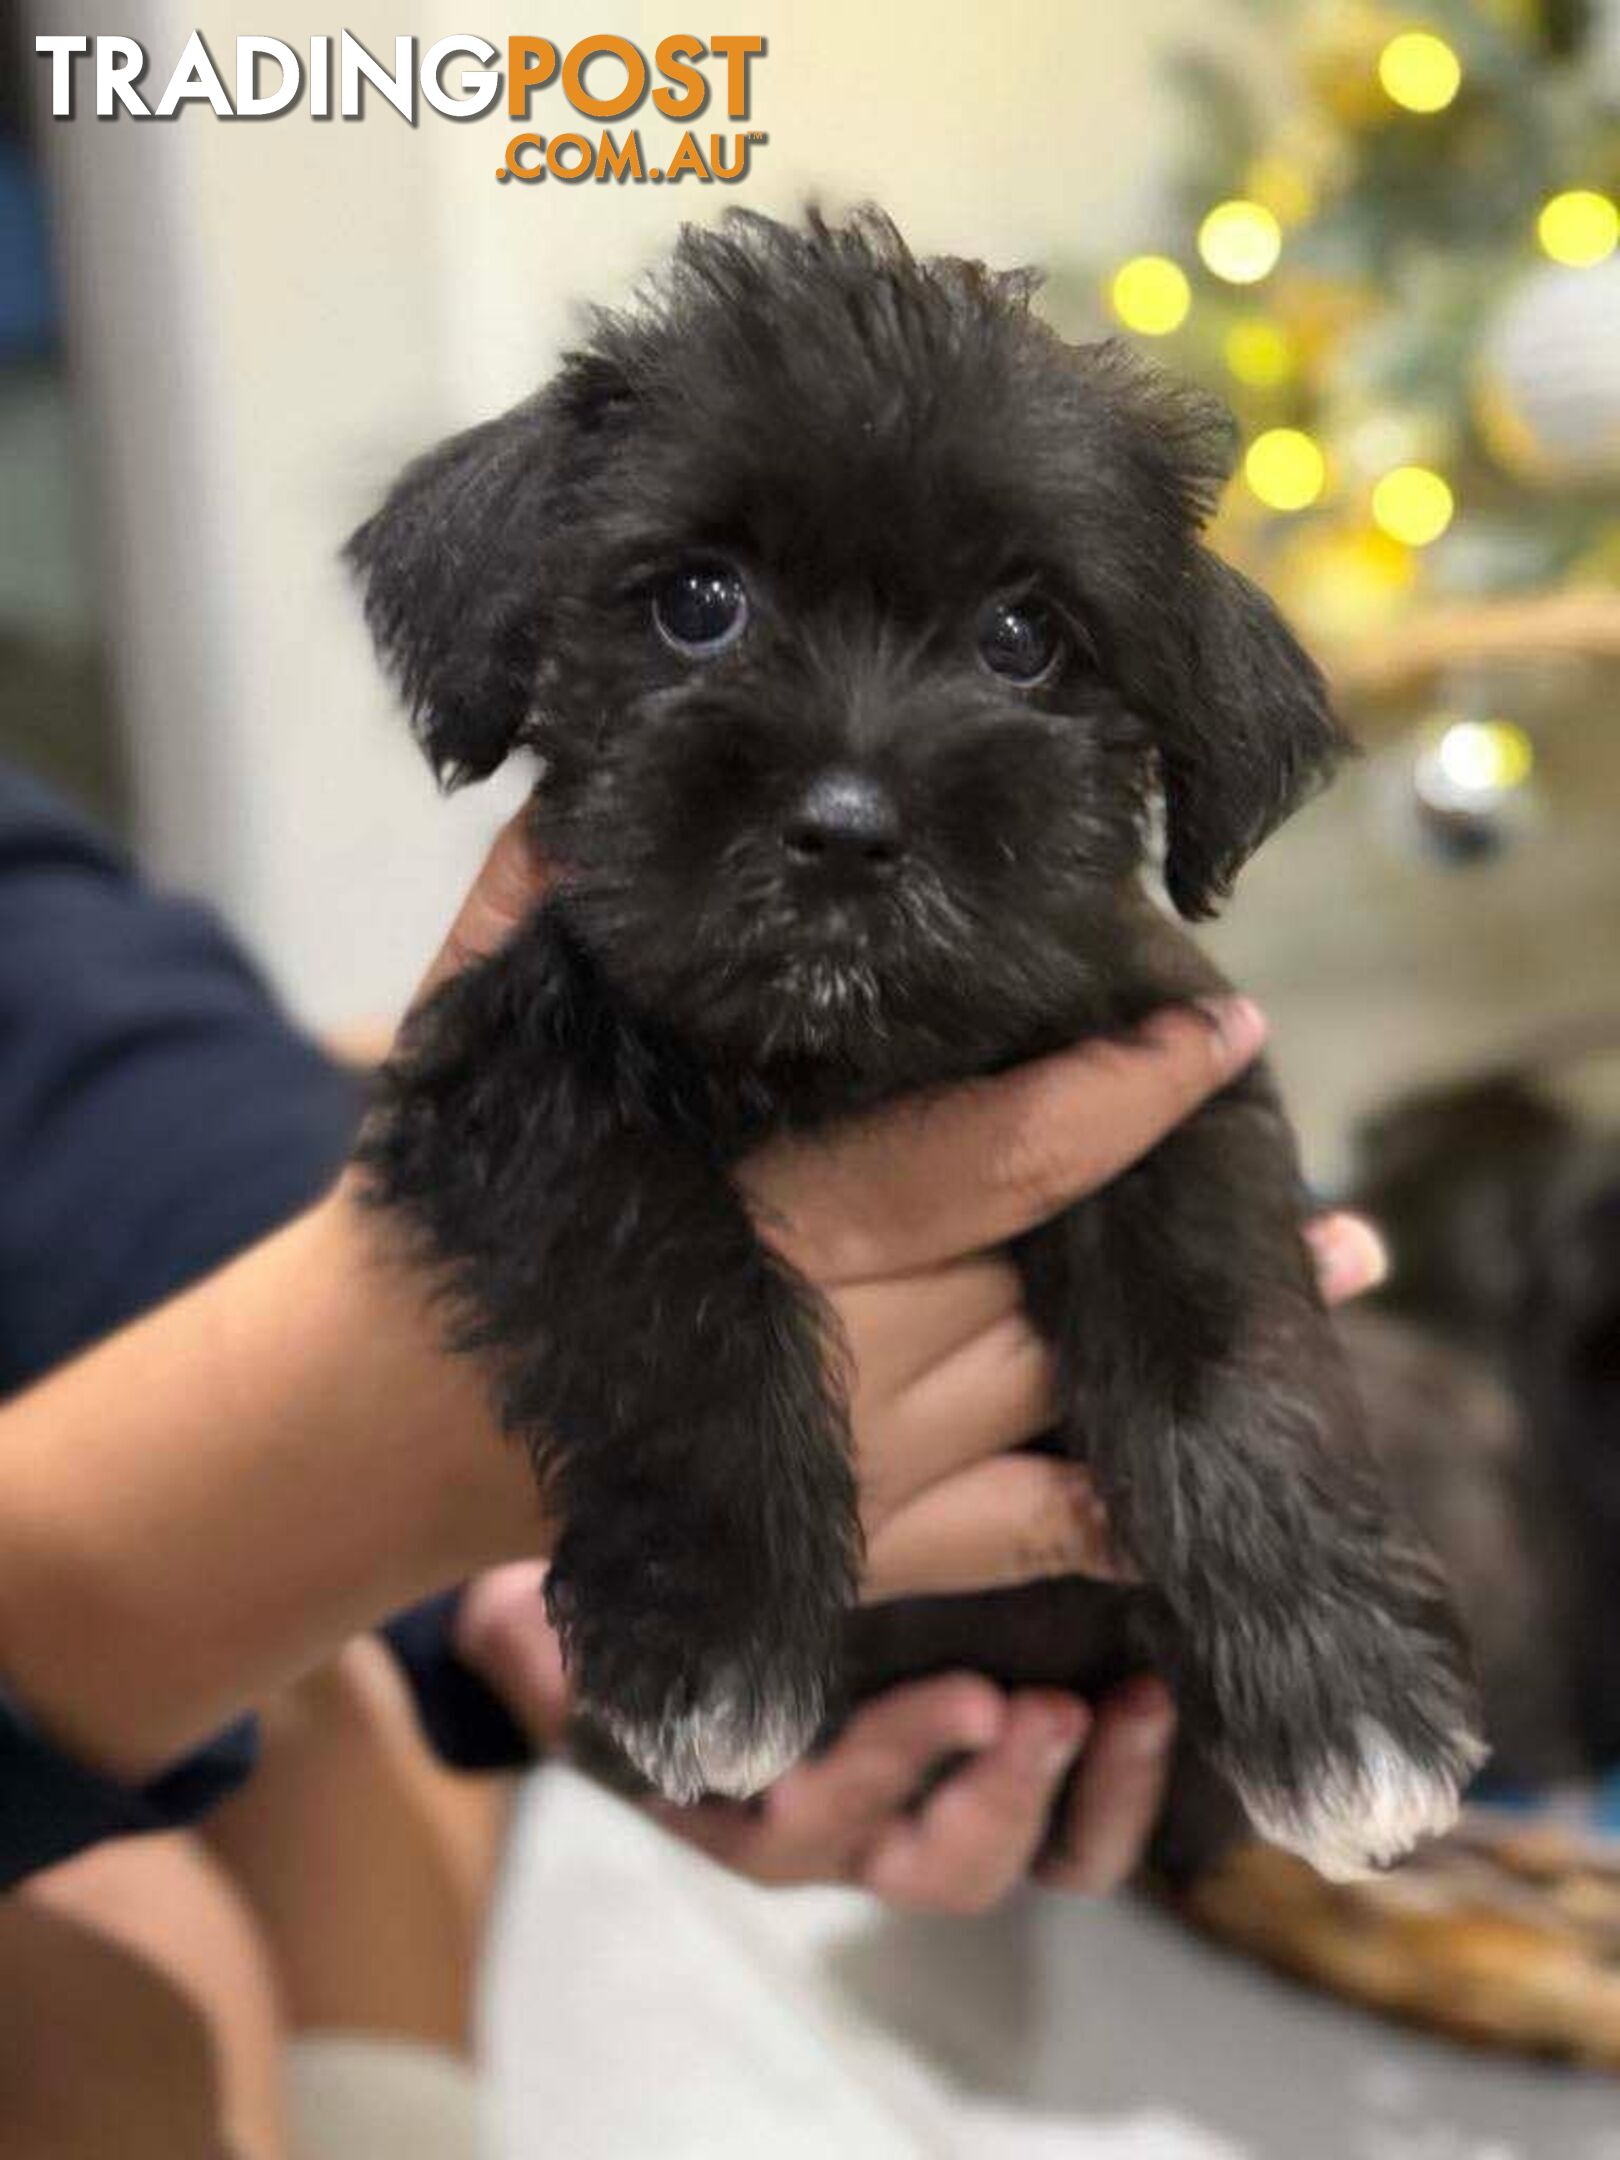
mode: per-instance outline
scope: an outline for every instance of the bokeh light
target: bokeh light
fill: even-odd
[[[1185,321],[1192,301],[1188,278],[1177,264],[1164,256],[1148,254],[1135,257],[1122,264],[1112,279],[1109,296],[1114,313],[1124,326],[1143,335],[1160,336],[1172,333]]]
[[[1237,381],[1256,389],[1273,388],[1288,380],[1295,370],[1296,356],[1292,341],[1280,325],[1263,317],[1249,317],[1233,322],[1223,338],[1223,356],[1228,370]]]
[[[1420,465],[1403,465],[1384,474],[1372,489],[1371,510],[1376,525],[1391,537],[1410,547],[1424,547],[1439,538],[1451,523],[1455,506],[1452,490],[1440,474]]]
[[[1206,266],[1217,276],[1230,283],[1243,285],[1260,281],[1274,268],[1280,254],[1282,237],[1277,218],[1262,205],[1239,197],[1217,204],[1205,217],[1198,232],[1197,249]]]
[[[1280,511],[1293,511],[1305,508],[1319,498],[1326,481],[1326,462],[1320,446],[1308,435],[1297,429],[1283,427],[1265,431],[1251,443],[1244,459],[1244,477],[1253,495],[1269,508]]]
[[[1542,249],[1552,260],[1567,267],[1586,268],[1605,260],[1620,243],[1620,210],[1611,198],[1594,190],[1574,189],[1555,194],[1543,207],[1537,220],[1537,233]]]
[[[1535,764],[1534,745],[1525,730],[1512,722],[1499,719],[1463,719],[1448,725],[1434,746],[1435,763],[1450,785],[1459,790],[1477,795],[1522,787],[1530,778]]]
[[[1540,809],[1530,783],[1537,763],[1533,742],[1523,727],[1508,719],[1440,713],[1419,730],[1409,779],[1415,831],[1424,851],[1453,868],[1493,861],[1530,830]]]
[[[1392,102],[1410,112],[1425,114],[1441,111],[1453,102],[1462,81],[1462,67],[1456,52],[1444,39],[1428,30],[1409,30],[1392,37],[1380,52],[1377,71],[1380,83]]]

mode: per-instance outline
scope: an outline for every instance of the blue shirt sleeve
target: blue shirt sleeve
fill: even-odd
[[[0,768],[0,1396],[9,1393],[218,1265],[298,1212],[327,1186],[347,1154],[360,1111],[361,1084],[288,1021],[239,947],[205,908],[148,889],[118,852],[35,784]],[[242,1779],[253,1762],[253,1722],[245,1719],[138,1792],[63,1757],[0,1686],[0,1887],[99,1838],[191,1820]],[[448,1600],[437,1600],[390,1630],[432,1738],[452,1759],[518,1761],[522,1736],[448,1649]]]
[[[162,1775],[139,1788],[124,1785],[76,1761],[39,1732],[24,1709],[0,1685],[0,1892],[29,1874],[106,1838],[169,1829],[194,1819],[243,1781],[256,1760],[256,1729],[253,1719],[243,1718]]]
[[[286,1020],[239,949],[206,909],[149,891],[115,852],[31,783],[0,773],[0,1394],[10,1391],[193,1280],[309,1204],[333,1177],[349,1147],[359,1110],[360,1085]]]

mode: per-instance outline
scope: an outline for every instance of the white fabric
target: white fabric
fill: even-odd
[[[711,1867],[567,1772],[545,1770],[528,1792],[498,1919],[485,2006],[485,2049],[494,2099],[492,2160],[1620,2160],[1620,2090],[1612,2079],[1489,2059],[1397,2030],[1294,1988],[1189,1937],[1165,1918],[1124,1899],[1099,1906],[1032,1893],[984,1921],[893,1914],[850,1892],[760,1892]]]
[[[290,2147],[296,2160],[476,2160],[488,2150],[480,2129],[482,2111],[480,2082],[470,2066],[434,2047],[347,2032],[300,2035],[289,2048]]]

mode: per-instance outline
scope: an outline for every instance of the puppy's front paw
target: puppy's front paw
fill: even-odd
[[[1343,1575],[1305,1587],[1313,1571],[1310,1556],[1301,1556],[1299,1597],[1257,1624],[1252,1617],[1219,1647],[1212,1675],[1222,1719],[1216,1758],[1261,1837],[1302,1857],[1330,1880],[1352,1879],[1392,1864],[1423,1839],[1445,1833],[1456,1819],[1463,1790],[1487,1754],[1479,1735],[1475,1694],[1463,1650],[1451,1627],[1439,1578],[1424,1554],[1391,1549],[1349,1581]]]
[[[779,1695],[763,1691],[739,1666],[730,1666],[655,1708],[630,1708],[586,1697],[581,1706],[649,1783],[671,1800],[686,1805],[709,1793],[744,1799],[764,1789],[802,1757],[823,1721],[824,1691],[800,1685]]]
[[[1445,1834],[1457,1819],[1462,1789],[1485,1758],[1486,1748],[1468,1728],[1457,1728],[1420,1759],[1374,1718],[1356,1718],[1348,1745],[1323,1754],[1295,1785],[1269,1785],[1228,1765],[1249,1820],[1261,1838],[1306,1860],[1319,1874],[1332,1881],[1352,1880],[1392,1864],[1424,1839]]]

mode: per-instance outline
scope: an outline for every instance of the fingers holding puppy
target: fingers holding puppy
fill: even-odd
[[[1087,1739],[1093,1716],[1086,1703],[1058,1691],[1029,1689],[1008,1696],[1001,1731],[978,1754],[944,1780],[916,1808],[890,1822],[865,1854],[856,1878],[891,1905],[977,1915],[993,1908],[1023,1880],[1044,1839],[1053,1804]]]
[[[1062,1811],[1035,1872],[1046,1885],[1084,1895],[1103,1896],[1122,1886],[1138,1869],[1160,1811],[1168,1784],[1176,1722],[1175,1703],[1162,1681],[1150,1675],[1139,1675],[1115,1689],[1094,1708],[1087,1746],[1080,1758]]]
[[[989,1078],[911,1097],[840,1125],[832,1135],[780,1140],[743,1165],[738,1178],[764,1236],[800,1270],[827,1288],[880,1279],[1000,1246],[1118,1175],[1254,1059],[1267,1027],[1258,1009],[1245,999],[1223,998],[1200,1005],[1165,1008],[1129,1037],[1095,1039]]]
[[[886,1395],[874,1380],[858,1377],[854,1408],[867,1544],[866,1598],[962,1593],[1071,1574],[1128,1581],[1131,1572],[1110,1543],[1106,1513],[1082,1464],[1018,1451],[1051,1425],[1052,1358],[993,1263],[982,1277],[949,1284],[943,1306],[921,1329],[934,1343],[934,1362]],[[1375,1287],[1388,1268],[1383,1246],[1370,1224],[1351,1214],[1316,1218],[1306,1231],[1324,1298],[1333,1305]],[[915,1343],[918,1315],[937,1295],[938,1277],[903,1279],[851,1304],[835,1293],[833,1302],[850,1330],[858,1376],[883,1367],[885,1333]],[[949,1320],[967,1335],[953,1343]]]
[[[511,817],[495,835],[479,872],[417,993],[418,1004],[454,975],[500,949],[544,899],[554,881],[554,873],[534,845],[527,806]]]
[[[907,1596],[963,1594],[1074,1574],[1108,1580],[1131,1579],[1112,1546],[1104,1508],[1084,1467],[1054,1458],[1013,1452],[978,1462],[925,1489],[868,1531],[864,1597],[872,1603]]]

